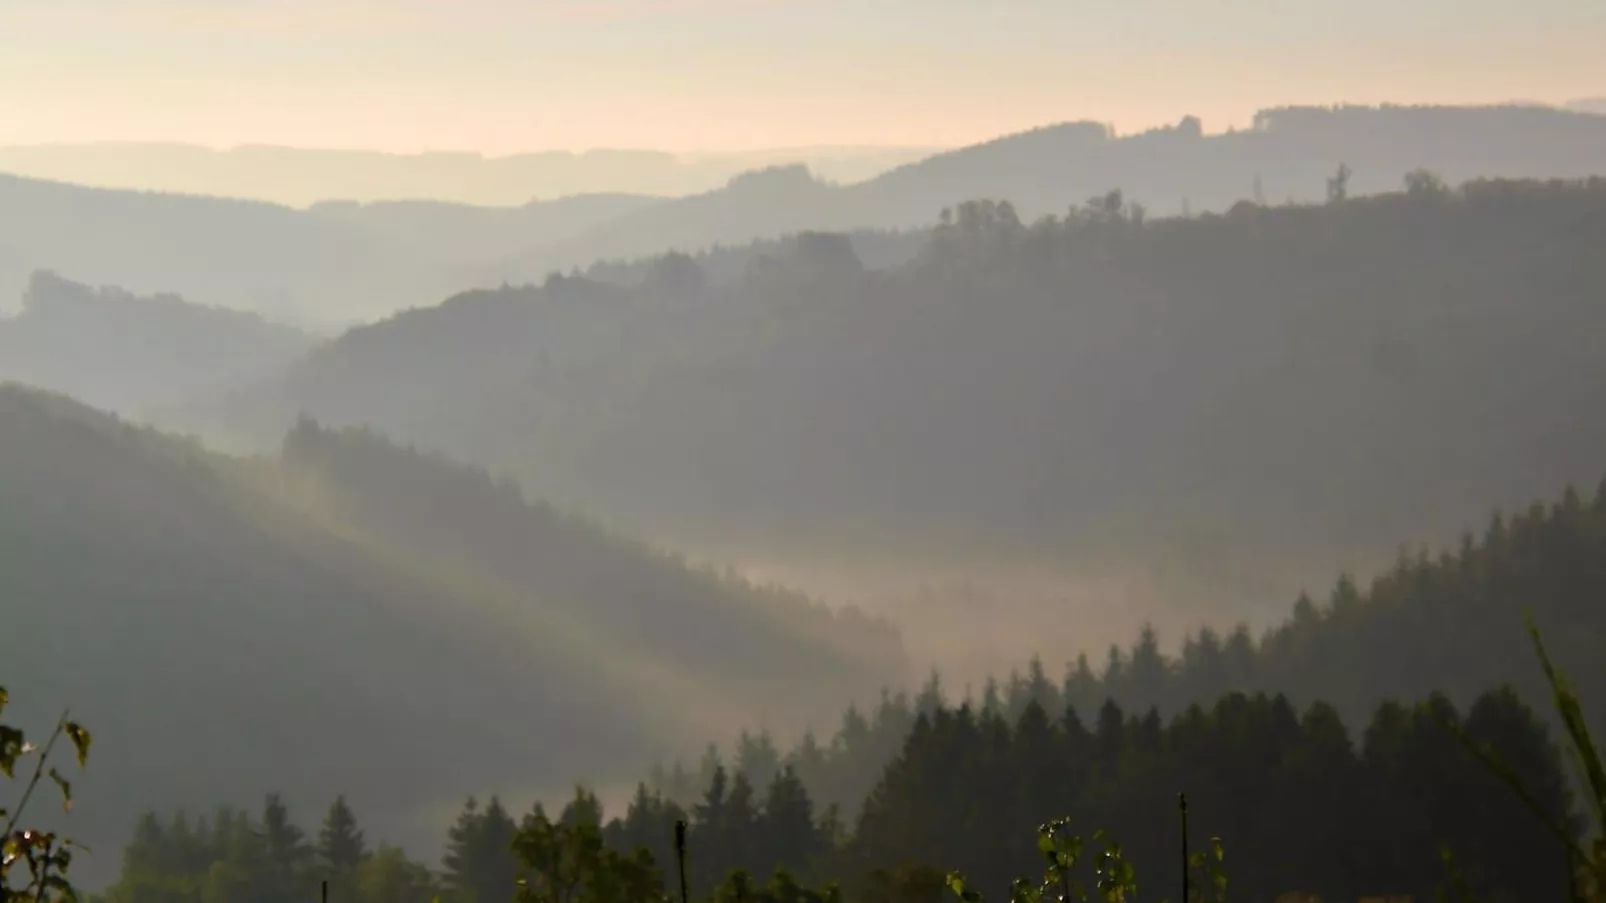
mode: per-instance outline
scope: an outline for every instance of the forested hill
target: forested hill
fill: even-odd
[[[47,271],[32,274],[17,317],[0,317],[0,378],[58,390],[94,405],[131,415],[217,393],[220,386],[238,385],[274,374],[312,346],[312,338],[299,330],[270,322],[253,314],[194,303],[173,295],[140,296],[114,287],[91,288]]]
[[[282,462],[292,490],[332,519],[347,524],[410,559],[475,580],[492,580],[523,591],[592,625],[619,655],[638,661],[660,660],[709,682],[753,710],[778,706],[798,715],[834,694],[862,692],[866,673],[892,680],[903,674],[899,639],[890,626],[847,607],[839,612],[785,588],[760,586],[705,568],[695,568],[640,541],[611,534],[579,516],[524,497],[516,482],[494,480],[486,471],[399,447],[367,429],[332,431],[302,419],[284,439]],[[829,648],[841,652],[840,661],[822,669],[822,657]]]
[[[321,878],[356,903],[438,898],[459,903],[498,898],[523,877],[533,884],[570,864],[549,829],[592,826],[589,842],[623,855],[644,848],[652,858],[633,860],[676,881],[676,822],[687,823],[686,880],[693,900],[831,901],[797,889],[835,880],[846,899],[873,903],[942,900],[948,869],[962,869],[971,888],[1001,889],[1042,862],[1040,849],[1021,841],[1047,820],[1070,814],[1070,832],[1108,831],[1149,889],[1175,881],[1177,790],[1186,791],[1192,837],[1223,842],[1234,899],[1365,899],[1388,893],[1427,899],[1450,878],[1438,851],[1448,848],[1477,900],[1557,899],[1569,885],[1562,847],[1529,806],[1538,806],[1575,840],[1586,834],[1589,805],[1574,795],[1542,699],[1548,692],[1518,612],[1529,608],[1550,650],[1598,718],[1606,683],[1597,665],[1606,625],[1598,601],[1606,590],[1605,483],[1591,499],[1573,492],[1510,517],[1498,516],[1454,553],[1409,555],[1365,590],[1342,578],[1324,605],[1300,598],[1289,621],[1256,640],[1242,627],[1226,638],[1208,628],[1186,637],[1181,657],[1164,655],[1151,632],[1097,668],[1082,657],[1057,681],[1035,659],[1025,671],[958,700],[935,679],[916,695],[888,695],[873,712],[851,707],[829,745],[809,738],[784,754],[766,733],[747,734],[723,756],[712,746],[698,766],[656,771],[625,806],[607,806],[583,783],[560,809],[553,798],[472,797],[458,810],[438,873],[384,846],[386,823],[363,812],[371,857],[346,800],[336,797],[316,842],[286,826],[289,813],[271,796],[257,817],[236,806],[143,815],[109,900],[183,903],[210,900],[220,886],[293,888],[291,896],[312,894]],[[1499,756],[1527,792],[1526,801],[1457,740],[1452,730]]]
[[[917,205],[928,197],[993,197],[1014,202],[1026,218],[1062,213],[1065,208],[1111,186],[1123,186],[1133,199],[1160,215],[1225,210],[1242,199],[1267,203],[1322,200],[1326,178],[1341,161],[1354,171],[1353,191],[1366,194],[1392,190],[1408,172],[1425,167],[1454,182],[1477,178],[1585,177],[1600,174],[1600,155],[1606,148],[1606,118],[1538,106],[1340,106],[1271,107],[1257,112],[1250,128],[1206,134],[1208,124],[1188,115],[1172,126],[1116,137],[1098,124],[1086,122],[1049,126],[908,164],[864,184],[857,191],[880,210],[898,209],[905,218],[924,213]],[[880,224],[878,220],[863,219],[858,225]]]
[[[927,220],[936,209],[976,197],[1013,202],[1025,220],[1057,214],[1115,186],[1156,214],[1222,212],[1241,200],[1269,203],[1321,201],[1328,176],[1343,162],[1352,170],[1354,193],[1391,191],[1412,169],[1427,168],[1454,182],[1475,178],[1574,178],[1599,175],[1606,148],[1606,117],[1537,106],[1348,106],[1271,108],[1258,112],[1250,129],[1209,133],[1197,117],[1179,115],[1177,125],[1118,136],[1100,122],[1054,124],[928,157],[855,184],[834,186],[801,165],[739,176],[724,188],[634,210],[487,271],[487,278],[519,281],[599,257],[651,254],[673,247],[687,250],[795,231],[907,227]]]
[[[73,834],[93,848],[115,850],[138,812],[147,807],[251,800],[277,786],[306,802],[342,791],[393,829],[393,840],[431,840],[462,795],[494,787],[522,795],[552,791],[583,775],[602,783],[639,773],[643,756],[728,730],[738,720],[774,719],[758,698],[800,716],[897,679],[897,638],[860,621],[838,622],[795,598],[703,574],[522,502],[513,488],[488,493],[462,472],[390,449],[372,437],[353,443],[306,425],[290,438],[285,461],[223,458],[187,442],[132,427],[61,397],[0,386],[0,595],[8,628],[0,638],[8,690],[32,708],[16,713],[24,724],[44,723],[60,705],[96,726],[97,744],[118,751],[83,777]],[[481,559],[430,530],[409,531],[392,517],[438,518],[488,547]],[[110,856],[83,863],[91,880],[117,865]],[[482,575],[453,566],[464,558],[492,563]],[[521,550],[533,567],[521,574],[510,563]],[[666,641],[649,649],[640,638],[650,628]]]
[[[874,708],[850,707],[830,740],[807,737],[799,745],[781,749],[763,732],[746,733],[721,756],[707,754],[700,763],[654,772],[654,788],[688,805],[706,790],[715,767],[721,763],[762,787],[785,765],[792,765],[816,802],[852,812],[899,753],[918,716],[961,701],[1014,725],[1034,702],[1055,718],[1070,708],[1090,728],[1109,699],[1131,714],[1156,709],[1165,720],[1236,692],[1286,695],[1297,708],[1324,702],[1349,725],[1365,725],[1383,702],[1442,693],[1456,706],[1468,706],[1482,693],[1507,685],[1538,712],[1550,712],[1550,693],[1522,617],[1530,613],[1554,661],[1574,682],[1593,725],[1606,724],[1606,674],[1599,665],[1606,638],[1606,481],[1590,497],[1568,490],[1556,501],[1493,517],[1479,534],[1467,533],[1454,551],[1402,553],[1397,565],[1364,587],[1342,576],[1323,600],[1300,596],[1286,621],[1257,637],[1246,626],[1207,625],[1185,635],[1178,652],[1167,652],[1155,630],[1146,630],[1127,648],[1111,647],[1105,655],[1035,659],[1005,679],[974,687],[946,687],[935,677],[917,694],[889,694]],[[1069,650],[1078,646],[1072,624],[1053,640]]]
[[[810,233],[755,261],[734,285],[712,285],[681,265],[634,288],[569,277],[500,292],[475,292],[344,335],[272,386],[222,402],[214,419],[274,436],[299,409],[332,423],[369,423],[417,443],[518,472],[535,492],[669,539],[692,531],[776,553],[829,542],[872,550],[885,536],[917,537],[938,549],[991,545],[1062,558],[1116,548],[1138,552],[1184,536],[1262,553],[1319,551],[1335,566],[1356,550],[1386,555],[1396,541],[1448,537],[1492,504],[1509,506],[1596,478],[1606,455],[1606,421],[1588,414],[1606,404],[1606,182],[1475,181],[1453,189],[1422,173],[1406,191],[1355,200],[1335,174],[1330,204],[1236,207],[1227,215],[1154,220],[1113,192],[1060,218],[1025,223],[1009,204],[966,203],[944,219],[916,259],[886,271],[867,270],[843,237]]]
[[[803,166],[808,153],[733,177],[724,187],[679,198],[591,194],[526,203],[530,193],[518,193],[491,207],[429,202],[329,203],[307,209],[221,198],[93,188],[0,175],[0,292],[11,292],[38,268],[140,293],[171,292],[318,328],[340,326],[437,301],[450,291],[537,279],[603,259],[656,255],[675,248],[688,252],[802,231],[909,227],[926,222],[938,209],[975,197],[1009,200],[1027,220],[1064,210],[1115,186],[1155,213],[1222,211],[1238,201],[1320,200],[1328,177],[1342,162],[1352,168],[1354,193],[1388,190],[1416,167],[1432,168],[1453,181],[1476,177],[1563,178],[1597,175],[1606,149],[1606,117],[1543,107],[1355,107],[1263,110],[1250,129],[1215,135],[1200,120],[1179,115],[1177,125],[1119,137],[1097,122],[1061,123],[932,156],[853,184],[833,184]]]

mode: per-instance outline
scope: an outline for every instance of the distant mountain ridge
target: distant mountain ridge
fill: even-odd
[[[925,158],[856,185],[832,186],[794,165],[734,180],[725,189],[644,208],[535,253],[531,265],[508,264],[496,275],[509,281],[534,278],[588,258],[650,254],[668,247],[689,250],[711,244],[797,231],[908,227],[929,222],[941,208],[975,198],[1009,201],[1025,220],[1057,214],[1113,189],[1157,215],[1224,211],[1239,201],[1316,201],[1324,197],[1327,179],[1343,164],[1351,168],[1350,193],[1358,195],[1397,189],[1411,170],[1426,169],[1453,183],[1475,178],[1577,178],[1606,173],[1606,119],[1547,107],[1278,107],[1258,112],[1251,130],[1206,135],[1198,118],[1185,117],[1176,125],[1118,137],[1101,124],[1084,122],[1048,126]]]
[[[914,227],[927,224],[943,208],[977,197],[1010,201],[1026,219],[1059,212],[1116,188],[1155,214],[1222,211],[1241,200],[1318,200],[1340,163],[1350,166],[1352,195],[1393,189],[1414,169],[1430,169],[1451,182],[1472,178],[1575,178],[1599,173],[1606,158],[1606,118],[1545,107],[1297,107],[1263,111],[1250,130],[1208,136],[1197,119],[1131,136],[1112,136],[1100,124],[1074,123],[1044,128],[921,159],[856,184],[834,185],[806,166],[782,164],[731,177],[722,188],[676,198],[586,196],[498,209],[446,204],[325,205],[316,211],[213,198],[91,189],[0,175],[0,278],[44,268],[142,293],[173,292],[303,325],[336,328],[430,303],[466,288],[530,282],[609,258],[629,258],[748,242],[803,231]]]
[[[816,146],[753,151],[682,154],[651,150],[607,149],[531,152],[497,156],[463,152],[398,153],[246,145],[226,150],[179,144],[113,143],[0,147],[0,170],[33,177],[106,187],[244,198],[301,207],[333,199],[373,202],[424,199],[460,204],[503,206],[576,195],[617,193],[671,197],[715,189],[742,171],[783,163],[803,162],[832,181],[849,183],[871,178],[891,168],[941,151],[934,148]]]

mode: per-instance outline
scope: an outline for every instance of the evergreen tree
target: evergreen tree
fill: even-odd
[[[518,864],[511,850],[511,843],[518,828],[497,797],[493,796],[482,809],[474,797],[469,797],[448,834],[442,881],[455,903],[502,903],[512,897],[518,878]],[[526,822],[547,820],[538,804],[532,814],[526,817]]]
[[[443,882],[455,903],[493,903],[489,900],[483,902],[477,897],[475,881],[485,863],[484,850],[482,842],[484,818],[475,797],[469,796],[455,821],[448,831],[446,851],[443,860]]]
[[[769,785],[757,831],[758,846],[753,859],[770,870],[780,865],[795,874],[807,873],[823,850],[824,843],[815,820],[813,804],[803,784],[794,770],[789,766],[784,768],[774,777]]]
[[[266,850],[266,869],[261,878],[264,897],[270,900],[286,900],[305,897],[310,891],[313,850],[307,843],[301,829],[293,823],[287,808],[278,794],[269,794],[265,800],[261,818],[263,839]]]
[[[317,855],[320,866],[332,877],[350,876],[368,854],[363,834],[359,829],[355,815],[342,794],[335,799],[326,814],[318,836]]]

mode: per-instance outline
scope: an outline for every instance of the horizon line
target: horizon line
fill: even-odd
[[[271,142],[250,142],[218,144],[178,140],[112,138],[87,141],[48,141],[0,144],[0,151],[105,148],[160,148],[204,151],[221,155],[250,151],[283,151],[419,158],[426,157],[470,157],[490,162],[530,157],[567,155],[573,157],[607,154],[636,154],[666,156],[683,163],[706,159],[806,153],[941,153],[979,146],[1003,139],[1062,126],[1110,124],[1091,118],[1056,120],[959,143],[819,143],[720,149],[671,149],[642,146],[600,145],[577,148],[530,148],[500,153],[474,149],[426,148],[404,149],[333,145],[305,145]],[[1531,108],[1583,115],[1602,115],[1584,106],[1606,102],[1606,96],[1589,96],[1554,102],[1527,99],[1512,99],[1469,103],[1353,102],[1314,102],[1257,107],[1256,114],[1277,110],[1410,109],[1476,109]],[[1126,131],[1112,131],[1112,137],[1121,138],[1171,126],[1196,115],[1184,112],[1165,121]],[[1203,134],[1210,137],[1246,130],[1238,123],[1230,123],[1217,129],[1205,128]]]

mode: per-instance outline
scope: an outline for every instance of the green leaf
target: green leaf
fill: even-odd
[[[24,735],[22,731],[5,725],[0,725],[0,772],[8,778],[14,778],[14,764],[24,751]]]
[[[80,767],[85,767],[90,746],[92,742],[92,737],[89,731],[76,722],[67,721],[64,725],[64,729],[68,737],[74,746]]]
[[[71,812],[73,804],[72,790],[70,782],[63,777],[56,768],[52,767],[48,772],[48,776],[58,787],[62,795],[64,811]]]

